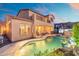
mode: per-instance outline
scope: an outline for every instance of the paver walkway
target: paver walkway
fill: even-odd
[[[34,39],[25,40],[18,42],[9,44],[1,48],[0,49],[0,56],[15,56],[15,52],[19,50],[18,49],[24,45],[26,43],[33,40],[39,40],[44,39],[48,36],[43,36],[45,37]]]

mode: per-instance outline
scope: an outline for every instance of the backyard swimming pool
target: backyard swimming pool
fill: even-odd
[[[45,55],[46,54],[58,48],[62,48],[61,41],[62,39],[63,41],[63,38],[59,36],[54,36],[56,37],[49,37],[43,40],[32,41],[27,43],[22,47],[20,49],[18,54],[22,56],[34,56],[38,55],[39,57],[39,54]],[[42,53],[43,53],[44,54],[42,54]]]

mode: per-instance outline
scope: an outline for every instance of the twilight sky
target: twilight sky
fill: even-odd
[[[0,20],[5,20],[5,16],[8,14],[15,15],[16,16],[19,10],[22,9],[31,9],[44,15],[51,14],[53,14],[54,15],[56,19],[55,22],[69,22],[67,21],[72,22],[76,21],[74,22],[79,21],[79,4],[73,3],[75,4],[61,3],[45,3],[47,4],[43,3],[27,3],[23,4],[25,3],[11,4],[12,3],[2,4],[1,2],[0,7]]]

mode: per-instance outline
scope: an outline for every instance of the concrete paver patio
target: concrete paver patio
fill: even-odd
[[[2,47],[1,49],[0,47],[0,56],[15,56],[15,52],[19,50],[20,46],[21,47],[26,43],[33,40],[39,40],[44,39],[48,36],[45,36],[41,38],[32,39],[20,41],[21,42],[12,43]]]

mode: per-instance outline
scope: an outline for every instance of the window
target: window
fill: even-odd
[[[52,23],[53,22],[53,18],[51,18]]]
[[[20,35],[28,35],[28,26],[25,24],[20,24]]]
[[[44,21],[43,17],[38,15],[36,17],[37,20]]]
[[[6,33],[10,32],[10,28],[11,24],[10,26],[11,22],[12,21],[7,21],[6,24]]]
[[[32,15],[28,17],[30,18],[28,19],[33,20],[34,16],[35,15]]]
[[[49,23],[51,23],[49,19],[46,21]]]

